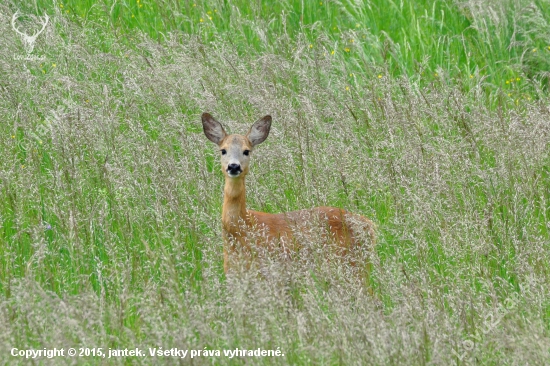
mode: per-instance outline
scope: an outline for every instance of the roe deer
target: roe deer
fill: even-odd
[[[332,207],[320,207],[278,214],[263,213],[246,209],[245,188],[245,178],[248,172],[251,153],[254,147],[264,141],[269,134],[272,118],[268,115],[255,122],[246,135],[233,134],[228,135],[221,124],[208,113],[202,113],[203,130],[207,138],[219,146],[221,157],[221,166],[225,179],[222,213],[224,248],[224,269],[226,273],[233,267],[238,254],[252,256],[263,249],[269,252],[278,246],[287,254],[298,249],[294,234],[302,231],[309,222],[316,222],[325,228],[336,254],[343,257],[363,245],[375,245],[375,224],[365,217]]]

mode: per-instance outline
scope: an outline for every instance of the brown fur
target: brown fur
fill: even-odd
[[[277,247],[281,249],[283,253],[290,254],[298,249],[300,244],[295,240],[295,232],[302,232],[306,223],[317,224],[325,227],[336,254],[340,256],[345,256],[352,250],[363,245],[375,245],[375,224],[365,217],[332,207],[322,207],[277,214],[273,214],[249,210],[246,207],[245,178],[248,171],[248,154],[241,164],[242,172],[237,176],[230,176],[222,158],[222,170],[225,176],[224,197],[222,212],[222,218],[224,245],[224,269],[227,273],[231,268],[238,265],[235,261],[244,259],[243,255],[251,258],[263,250],[270,252]],[[238,152],[248,150],[252,151],[253,147],[265,140],[269,132],[271,117],[267,116],[255,123],[247,135],[227,135],[221,124],[213,119],[209,114],[205,113],[202,118],[205,133],[210,140],[218,144],[220,151],[224,150]],[[363,230],[366,235],[356,232],[357,229]],[[366,236],[370,243],[362,243]]]

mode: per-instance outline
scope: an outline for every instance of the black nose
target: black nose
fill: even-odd
[[[241,170],[240,165],[238,164],[229,164],[227,169],[229,173],[239,173]]]

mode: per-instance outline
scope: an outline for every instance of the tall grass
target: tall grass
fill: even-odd
[[[0,109],[5,123],[0,124],[0,330],[0,360],[7,365],[31,363],[10,355],[11,349],[76,347],[194,349],[282,349],[283,358],[195,358],[195,364],[545,364],[550,360],[549,241],[550,164],[548,151],[550,113],[546,88],[548,2],[405,2],[401,3],[281,2],[271,6],[261,2],[37,2],[33,4],[5,3],[0,8]],[[271,135],[255,152],[247,189],[251,209],[279,212],[321,205],[339,206],[372,218],[379,226],[379,243],[372,257],[371,295],[341,264],[326,265],[323,256],[314,251],[296,262],[265,261],[261,279],[254,273],[239,278],[223,275],[220,215],[222,178],[214,149],[202,133],[199,114],[209,110],[233,132],[242,133],[257,117],[269,113],[275,118]],[[52,21],[37,41],[33,54],[44,59],[26,62],[22,40],[11,30],[10,17],[20,6],[23,13],[48,13]],[[39,364],[177,364],[178,358],[123,357],[110,360],[90,357],[39,359]],[[30,17],[20,25],[31,27]]]
[[[232,40],[241,55],[266,52],[280,52],[279,38],[301,39],[312,47],[320,47],[325,51],[345,58],[347,69],[357,72],[373,65],[383,65],[391,76],[415,76],[427,84],[441,77],[453,79],[484,78],[490,91],[508,88],[515,99],[535,94],[538,86],[547,88],[550,53],[550,6],[546,0],[533,2],[514,0],[482,2],[445,0],[433,1],[420,0],[409,2],[371,0],[367,1],[282,1],[273,3],[242,1],[131,1],[105,1],[101,2],[68,0],[63,2],[37,1],[36,5],[28,4],[27,11],[64,13],[80,24],[98,24],[112,28],[119,37],[142,31],[161,42],[169,32],[179,31],[199,36],[205,43],[219,37]],[[536,80],[535,86],[528,85],[512,86],[517,78]]]

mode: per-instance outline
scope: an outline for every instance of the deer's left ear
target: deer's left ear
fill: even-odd
[[[268,137],[272,120],[271,115],[267,115],[255,122],[250,129],[246,136],[249,139],[253,147],[263,142]]]
[[[213,142],[219,145],[220,143],[227,135],[222,125],[209,114],[210,113],[202,113],[202,117],[203,130],[208,139]]]

